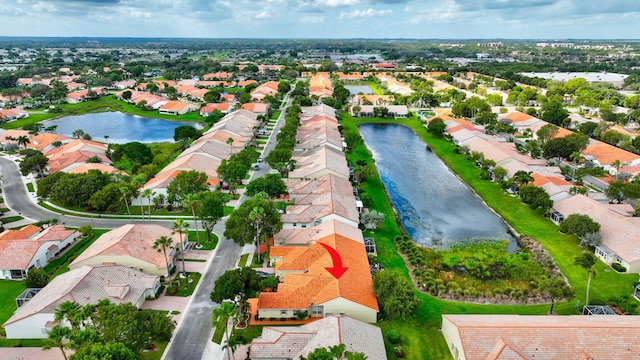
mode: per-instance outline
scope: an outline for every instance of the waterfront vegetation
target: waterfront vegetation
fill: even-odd
[[[580,301],[583,305],[587,279],[587,271],[574,264],[574,257],[585,250],[578,246],[578,241],[575,237],[560,233],[557,226],[536,211],[521,203],[519,199],[504,192],[499,185],[481,177],[481,171],[462,155],[455,151],[455,144],[427,132],[423,124],[418,119],[358,119],[342,113],[341,122],[345,133],[356,133],[358,124],[367,122],[386,123],[400,123],[413,129],[453,171],[508,223],[521,234],[537,240],[546,248],[575,291],[576,297],[569,301],[555,303],[554,312],[560,314],[577,314],[575,302]],[[450,359],[450,353],[440,330],[442,314],[547,314],[551,304],[531,305],[490,305],[449,301],[439,299],[422,292],[417,292],[421,303],[412,318],[387,320],[379,323],[385,337],[388,358],[394,358],[393,346],[389,343],[386,335],[393,329],[403,334],[403,349],[408,359]],[[360,185],[361,198],[368,199],[368,209],[390,214],[394,212],[377,172],[370,154],[360,139],[347,153],[349,163],[354,164],[359,161],[373,167],[373,176],[365,177]],[[378,255],[377,260],[386,269],[398,271],[410,278],[409,271],[394,242],[394,237],[403,235],[396,219],[392,216],[387,216],[375,232],[365,232],[364,236],[375,237]],[[598,275],[593,281],[591,287],[592,298],[606,301],[613,297],[628,297],[637,278],[637,274],[617,274],[599,261],[595,267]]]

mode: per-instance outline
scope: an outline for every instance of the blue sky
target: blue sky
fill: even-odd
[[[84,36],[117,37],[288,38],[439,38],[443,39],[498,38],[554,39],[581,38],[603,39],[640,37],[640,1],[633,0],[357,0],[1,0],[0,5],[0,36]]]

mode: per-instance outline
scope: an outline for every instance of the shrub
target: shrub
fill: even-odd
[[[401,343],[402,339],[402,337],[400,333],[396,330],[390,330],[387,335],[387,337],[390,343],[394,345]]]
[[[625,267],[618,263],[612,263],[611,267],[615,270],[619,272],[625,272],[628,270]]]

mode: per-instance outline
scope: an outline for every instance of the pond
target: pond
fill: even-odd
[[[158,119],[146,118],[118,112],[103,112],[101,113],[93,113],[74,116],[68,116],[43,122],[44,127],[56,125],[56,133],[71,137],[75,130],[80,129],[91,136],[93,140],[102,142],[105,141],[105,136],[109,136],[108,143],[125,143],[135,141],[144,143],[173,141],[174,128],[185,125],[194,126],[200,128],[200,126],[193,123]]]
[[[500,240],[509,239],[509,251],[516,249],[516,240],[510,234],[504,221],[494,213],[433,153],[427,150],[424,142],[409,128],[398,124],[362,124],[359,129],[365,143],[372,154],[382,181],[404,227],[414,241],[421,245],[433,248],[447,248],[460,241],[481,239]]]
[[[367,95],[374,94],[373,90],[367,85],[344,85],[344,89],[345,88],[350,91],[351,95],[357,95],[361,93],[365,95]]]

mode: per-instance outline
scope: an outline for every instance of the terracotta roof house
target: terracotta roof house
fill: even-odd
[[[353,193],[353,188],[349,180],[332,174],[327,174],[312,180],[289,182],[287,186],[293,205],[289,205],[281,217],[283,228],[304,228],[313,226],[332,219],[338,220],[355,227],[359,225],[359,214],[356,205],[355,195]]]
[[[300,108],[302,111],[300,115],[300,119],[303,123],[312,118],[316,116],[328,116],[336,119],[335,109],[325,104],[320,104],[315,106],[305,107]]]
[[[124,172],[111,165],[100,163],[85,163],[74,167],[66,171],[67,173],[74,174],[85,174],[92,170],[97,170],[103,173],[110,174],[122,174]]]
[[[180,247],[180,239],[179,234],[174,234],[172,230],[159,225],[147,224],[127,224],[104,233],[69,265],[70,270],[84,266],[123,265],[143,272],[150,275],[167,276],[173,265],[174,258]],[[162,236],[167,236],[173,240],[171,249],[167,249],[168,268],[163,254],[152,247],[155,241]],[[187,235],[183,235],[183,241],[186,249],[188,242]]]
[[[187,99],[194,101],[200,102],[205,101],[204,98],[205,94],[206,94],[210,91],[207,89],[199,89],[191,91],[187,94],[186,95]]]
[[[269,95],[274,96],[278,91],[278,81],[269,81],[262,84],[255,88],[251,93],[251,98],[261,102],[265,96]]]
[[[327,174],[332,174],[341,177],[345,179],[349,179],[349,168],[344,153],[329,146],[321,146],[316,148],[298,153],[293,154],[292,159],[296,161],[294,170],[288,173],[289,179],[304,180],[317,178]]]
[[[274,240],[274,245],[291,245],[295,246],[300,245],[310,245],[327,236],[335,234],[345,237],[364,244],[364,240],[361,230],[344,222],[335,219],[331,219],[314,226],[306,228],[284,228],[273,236]]]
[[[182,115],[190,112],[199,111],[199,106],[195,104],[189,102],[177,101],[169,101],[161,106],[158,110],[160,114],[178,115]]]
[[[226,95],[221,95],[221,99],[225,102],[230,103],[235,103],[236,101],[236,99],[235,94],[224,94]]]
[[[217,179],[218,175],[216,170],[222,161],[214,156],[202,153],[190,153],[185,155],[181,155],[162,169],[163,170],[157,174],[160,175],[174,170],[189,171],[193,170],[203,172],[211,179]]]
[[[207,104],[203,106],[200,110],[200,115],[204,117],[208,116],[216,110],[217,110],[225,114],[226,114],[232,109],[232,105],[228,103],[207,103]]]
[[[296,314],[301,311],[307,311],[310,317],[325,317],[336,314],[349,316],[364,322],[373,323],[377,321],[378,305],[373,291],[372,280],[364,244],[337,234],[331,234],[312,245],[306,246],[271,246],[270,257],[277,276],[282,280],[276,292],[262,292],[256,302],[257,319],[287,319],[296,318]],[[334,265],[329,253],[322,244],[330,246],[341,254],[343,262],[348,268],[338,279],[325,269]]]
[[[74,140],[64,135],[45,132],[46,133],[41,133],[31,138],[29,144],[28,142],[27,147],[40,151],[44,153],[51,149],[55,148],[54,143],[60,142],[63,145]]]
[[[207,80],[211,80],[215,79],[224,80],[229,79],[233,77],[233,73],[229,72],[219,71],[215,73],[209,73],[202,76],[202,79]]]
[[[114,82],[112,85],[113,88],[121,90],[134,88],[136,84],[136,79],[128,79],[130,80],[125,80]]]
[[[37,227],[32,225],[28,225],[19,230],[6,230],[0,234],[0,252],[2,255],[0,258],[0,279],[20,280],[24,279],[28,271],[33,268],[42,268],[54,257],[59,254],[61,250],[72,244],[75,240],[78,234],[75,230],[67,230],[63,227],[58,225],[52,226],[42,231]]]
[[[121,304],[130,303],[140,308],[147,297],[153,297],[160,286],[160,278],[156,276],[151,276],[125,266],[83,266],[57,276],[26,303],[19,307],[10,319],[3,325],[6,331],[7,338],[46,338],[50,329],[54,326],[55,310],[64,302],[69,301],[74,302],[82,306],[89,304],[96,304],[101,300],[106,299],[115,304]],[[60,325],[70,327],[66,320]]]
[[[0,119],[4,120],[6,122],[29,117],[29,114],[25,110],[17,108],[12,108],[10,109],[0,109]]]
[[[362,353],[370,360],[387,360],[382,333],[379,327],[359,321],[348,316],[333,315],[298,327],[264,327],[261,336],[252,340],[250,347],[249,358],[255,360],[288,359],[298,359],[306,356],[318,348],[326,348],[341,344],[345,344],[345,350],[354,353]]]
[[[357,95],[352,98],[352,105],[363,105],[366,103],[370,103],[374,105],[386,105],[391,104],[394,100],[394,95]]]
[[[297,131],[296,136],[297,141],[294,145],[294,151],[304,151],[323,146],[328,146],[340,151],[344,150],[343,142],[340,131],[336,127],[329,125],[316,125],[316,121],[300,126]]]
[[[333,95],[333,87],[331,79],[328,72],[318,72],[309,79],[309,94],[312,95],[318,96],[319,98],[330,97]]]
[[[260,73],[264,73],[266,71],[280,71],[284,69],[286,67],[283,65],[272,65],[258,64],[258,69]]]
[[[23,136],[30,137],[29,131],[16,129],[6,130],[0,132],[0,145],[4,150],[8,146],[13,145],[17,146],[17,137]]]
[[[442,331],[454,360],[523,359],[553,360],[558,359],[635,359],[640,353],[640,344],[637,340],[640,335],[640,320],[638,316],[599,315],[595,316],[517,315],[442,315]]]
[[[591,160],[610,172],[610,174],[615,175],[616,169],[611,166],[616,160],[620,161],[622,165],[629,166],[640,164],[640,156],[612,145],[599,141],[592,140],[585,150],[582,151],[582,155],[588,160]]]
[[[246,87],[246,86],[251,84],[255,84],[258,82],[255,80],[242,80],[244,81],[239,81],[237,85],[242,88]]]
[[[105,154],[107,146],[103,144],[88,140],[77,139],[57,148],[51,148],[43,153],[49,158],[48,166],[51,173],[62,171],[66,172],[77,166],[85,164],[88,159],[96,157],[105,165],[110,165],[111,161]]]
[[[392,63],[374,63],[376,64],[372,64],[372,68],[377,69],[375,70],[384,69],[395,69],[396,67],[396,65]]]
[[[616,205],[608,205],[602,204],[586,196],[578,194],[566,199],[559,201],[554,204],[551,218],[554,222],[558,223],[572,214],[582,214],[587,215],[600,224],[601,244],[595,247],[595,255],[607,264],[618,263],[625,267],[629,273],[640,273],[640,237],[640,223],[633,219],[629,213],[626,217],[618,211],[613,211]]]
[[[333,74],[337,75],[340,80],[345,81],[362,81],[366,78],[360,73],[352,73],[336,72]]]
[[[359,105],[359,109],[356,111],[353,106],[351,109],[354,116],[362,118],[366,118],[375,117],[375,108],[381,108],[386,109],[390,117],[397,118],[406,118],[408,115],[408,109],[406,105]]]
[[[255,103],[249,102],[251,103],[246,103],[241,105],[241,108],[254,113],[262,115],[267,113],[269,108],[269,104],[265,103]]]
[[[194,91],[200,90],[200,89],[194,86],[190,85],[181,85],[176,88],[176,91],[183,96],[189,94]],[[209,91],[207,90],[205,89],[205,91]]]
[[[72,104],[78,103],[86,100],[90,94],[90,92],[92,92],[98,96],[103,94],[103,90],[99,88],[94,88],[92,89],[86,89],[68,93],[64,99],[67,103]]]

